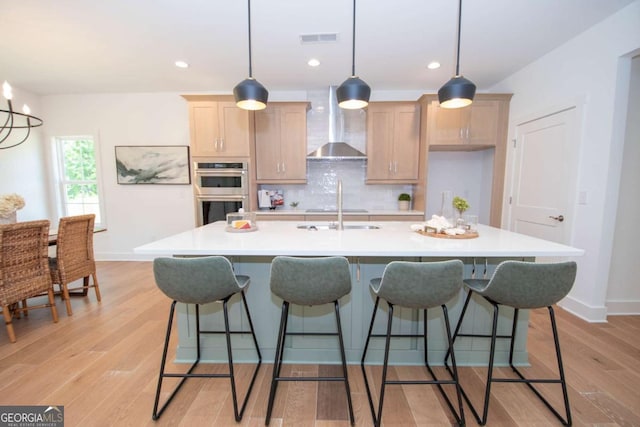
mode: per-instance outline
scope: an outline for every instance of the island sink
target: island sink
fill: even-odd
[[[337,224],[331,223],[329,224],[302,224],[297,226],[298,229],[304,229],[309,231],[330,230],[338,230]],[[372,230],[376,229],[380,229],[381,227],[376,225],[360,224],[347,224],[343,226],[345,230],[350,229]]]

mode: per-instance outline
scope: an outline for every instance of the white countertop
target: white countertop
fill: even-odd
[[[444,239],[421,235],[410,230],[411,222],[349,222],[349,224],[375,224],[382,228],[370,230],[325,230],[311,231],[295,228],[300,224],[321,224],[320,222],[286,221],[268,221],[258,222],[258,231],[239,233],[226,232],[224,220],[172,236],[135,248],[133,252],[159,256],[186,255],[272,256],[279,255],[304,256],[323,256],[336,255],[347,256],[438,257],[442,256],[467,257],[501,257],[580,256],[584,254],[583,250],[483,225],[478,226],[479,237],[474,239]]]
[[[344,216],[363,216],[386,215],[411,216],[420,215],[424,215],[424,211],[412,210],[407,210],[403,211],[397,210],[371,210],[367,209],[366,211],[348,211],[343,212]],[[275,216],[282,215],[336,215],[338,211],[309,211],[305,209],[279,209],[273,210],[265,209],[263,210],[256,210],[255,213],[261,215],[271,215]]]

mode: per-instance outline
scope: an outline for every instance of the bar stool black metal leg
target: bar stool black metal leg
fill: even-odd
[[[519,314],[519,308],[514,308],[512,328],[510,340],[509,363],[513,370],[517,372],[517,371],[513,363],[513,359],[515,347],[515,338],[518,318]]]
[[[385,346],[383,366],[381,386],[380,392],[380,396],[377,416],[374,417],[374,426],[379,427],[381,424],[382,414],[384,399],[386,382],[389,356],[390,344],[392,327],[393,311],[393,305],[388,303],[388,311],[389,309],[388,317],[387,334],[386,332]]]
[[[495,354],[495,350],[497,338],[497,328],[499,313],[499,309],[498,305],[494,303],[493,305],[494,311],[492,326],[492,334],[491,339],[489,363],[487,377],[487,382],[485,392],[483,412],[482,419],[478,418],[472,406],[470,405],[480,425],[485,425],[487,420],[489,403],[490,399],[491,386],[493,379],[493,373]]]
[[[265,421],[265,425],[269,425],[276,393],[282,360],[286,331],[289,303],[283,300],[281,318],[275,354],[271,385]]]
[[[367,353],[370,340],[372,333],[375,320],[380,298],[376,297],[373,309],[372,316],[361,360],[361,367],[369,404],[372,417],[375,423],[376,415],[375,410],[369,384],[368,379],[365,368],[365,361]]]
[[[565,425],[572,425],[572,420],[569,401],[567,388],[563,366],[559,340],[555,316],[553,308],[550,305],[548,308],[550,316],[551,323],[554,339],[558,366],[563,394],[564,401],[566,414],[566,420],[563,420],[559,417]]]
[[[238,423],[241,419],[241,415],[238,411],[238,405],[236,391],[235,379],[231,346],[231,340],[227,306],[228,298],[223,301],[223,311],[227,349],[229,374],[233,405],[235,419]]]
[[[352,426],[355,424],[355,418],[353,412],[353,408],[348,377],[346,358],[341,325],[339,310],[339,303],[337,299],[334,303],[337,325],[338,336],[342,362],[343,376],[344,377],[345,389],[347,396],[349,415]]]
[[[249,310],[244,291],[242,291],[241,294],[242,299],[246,314],[247,314],[247,319],[256,350],[259,362],[257,363],[260,365],[262,361],[262,356],[258,344],[251,316]]]
[[[258,358],[258,362],[253,374],[245,396],[245,398],[239,412],[240,420],[242,417],[245,409],[255,382],[259,370],[262,362],[262,358],[255,333],[251,316],[248,307],[245,295],[243,290],[241,294],[247,317],[251,334],[255,347]]]
[[[526,384],[555,416],[560,420],[563,425],[572,425],[572,421],[565,377],[560,350],[560,347],[553,307],[548,307],[554,340],[556,356],[558,367],[559,378],[555,379],[530,379],[525,377],[516,367],[512,365],[512,369],[518,376],[521,380],[513,380],[513,382],[522,382]],[[534,387],[533,383],[558,383],[562,386],[563,397],[565,408],[566,418],[564,418],[538,390]],[[502,381],[510,381],[508,380],[499,380]],[[514,339],[515,341],[515,332]]]
[[[428,313],[427,309],[423,309],[423,324],[424,356],[424,362],[425,366],[429,369],[428,356],[428,338],[427,340],[428,334]],[[419,309],[418,311],[418,316],[419,314]]]
[[[171,305],[170,310],[161,363],[152,417],[153,421],[159,419],[162,414],[186,380],[188,375],[191,373],[200,360],[199,331],[199,317],[198,306],[196,303],[196,320],[197,352],[197,359],[191,366],[187,372],[182,378],[173,391],[162,406],[158,409],[159,402],[163,380],[167,375],[165,375],[166,360],[167,356],[169,343],[171,335],[173,320],[177,301],[174,300]]]
[[[452,339],[454,344],[459,332],[464,319],[464,316],[468,307],[472,294],[472,290],[469,290],[466,298],[457,324]],[[445,366],[447,366],[447,360],[450,354],[453,349],[453,346],[450,346],[445,355],[444,362]]]
[[[452,376],[455,382],[456,394],[458,402],[458,417],[456,417],[459,425],[464,426],[465,422],[462,399],[461,387],[458,374],[457,365],[455,358],[455,354],[453,350],[453,342],[447,307],[442,305],[443,314],[445,321],[449,350],[451,350]],[[446,398],[447,403],[454,414],[453,406],[448,398]],[[444,391],[440,385],[438,386],[444,396]],[[426,309],[425,311],[425,318],[426,316]]]

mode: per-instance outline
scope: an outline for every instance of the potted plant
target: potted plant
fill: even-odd
[[[462,198],[458,196],[454,196],[452,203],[453,207],[458,211],[458,217],[455,222],[457,228],[467,229],[467,226],[462,216],[465,211],[470,207],[466,199]]]
[[[399,210],[408,210],[410,209],[410,205],[411,197],[409,194],[405,193],[401,193],[398,197],[398,204]]]
[[[458,211],[460,217],[462,217],[463,213],[470,208],[468,203],[465,199],[458,196],[454,196],[452,203],[454,208]]]

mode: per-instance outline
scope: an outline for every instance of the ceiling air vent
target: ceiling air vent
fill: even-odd
[[[300,35],[301,44],[320,43],[328,43],[337,42],[338,33],[323,33],[319,34],[306,34]]]

